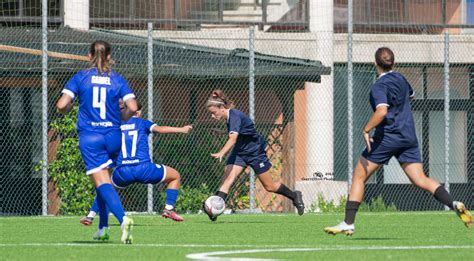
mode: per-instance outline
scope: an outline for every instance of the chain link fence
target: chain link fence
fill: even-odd
[[[57,0],[48,2],[48,12],[42,12],[41,1],[3,1],[0,34],[1,163],[0,215],[78,214],[85,213],[95,193],[92,186],[74,180],[83,179],[84,168],[77,149],[77,135],[74,131],[74,118],[60,116],[54,108],[64,84],[78,71],[88,67],[85,57],[91,42],[100,39],[110,42],[113,48],[114,68],[126,78],[143,106],[142,116],[160,125],[179,126],[193,124],[191,134],[156,134],[149,140],[153,161],[175,168],[182,174],[182,186],[177,208],[182,212],[197,213],[202,201],[217,190],[226,165],[212,158],[210,154],[219,151],[227,139],[227,135],[218,135],[215,129],[226,130],[225,124],[213,122],[204,104],[213,89],[222,89],[239,109],[251,116],[258,130],[268,141],[267,154],[273,166],[270,171],[275,180],[280,179],[291,188],[302,191],[307,210],[314,212],[343,209],[353,169],[364,147],[361,131],[372,113],[368,101],[369,87],[377,78],[373,64],[375,50],[382,46],[390,47],[395,53],[397,70],[406,76],[416,93],[412,105],[425,173],[444,184],[456,199],[473,208],[474,151],[473,126],[474,57],[468,51],[474,49],[473,18],[473,1],[308,1],[253,0],[109,1],[79,1],[77,5]],[[372,176],[367,184],[365,203],[380,201],[399,210],[438,210],[444,208],[427,193],[411,185],[396,161],[392,161]],[[291,202],[276,194],[266,192],[249,168],[236,181],[229,194],[228,208],[268,212],[294,212]],[[150,186],[135,184],[119,192],[127,212],[159,212],[164,206],[164,185]],[[49,53],[48,60],[43,55],[46,49]]]

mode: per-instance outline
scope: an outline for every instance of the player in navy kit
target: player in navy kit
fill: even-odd
[[[165,206],[162,216],[178,222],[183,221],[182,217],[175,213],[174,208],[179,193],[180,181],[180,175],[178,171],[171,167],[160,164],[154,164],[151,160],[149,153],[148,136],[151,132],[158,133],[189,133],[192,129],[191,125],[184,126],[180,128],[167,126],[160,126],[150,121],[140,118],[141,114],[141,104],[138,102],[138,110],[135,116],[131,118],[127,122],[123,122],[121,126],[122,134],[122,147],[117,162],[117,166],[112,175],[112,182],[115,187],[122,188],[134,183],[151,184],[157,184],[163,182],[167,183]],[[79,221],[85,225],[91,225],[96,213],[100,211],[96,199],[92,205],[90,213]],[[99,240],[107,240],[107,238],[96,238]]]
[[[121,147],[121,135],[120,126],[121,120],[127,120],[138,110],[134,95],[127,82],[121,75],[111,69],[111,45],[104,41],[96,41],[90,45],[90,54],[91,68],[79,72],[67,83],[57,104],[58,110],[62,113],[67,113],[72,107],[72,103],[75,97],[79,97],[79,108],[77,126],[79,137],[79,148],[86,167],[86,174],[90,176],[96,187],[98,206],[105,211],[100,211],[101,223],[94,237],[106,233],[103,228],[108,216],[105,209],[109,208],[121,224],[122,232],[121,242],[128,244],[132,243],[132,234],[133,220],[125,216],[124,210],[117,193],[112,186],[109,173],[109,169],[115,162]],[[123,100],[126,105],[125,109],[121,111],[119,105],[119,99]]]
[[[272,192],[282,195],[292,200],[300,216],[304,214],[304,207],[301,191],[293,191],[279,181],[274,182],[269,171],[272,165],[267,157],[265,149],[267,144],[265,140],[256,130],[254,124],[250,118],[242,112],[233,108],[233,104],[229,101],[221,90],[214,90],[206,105],[213,119],[218,120],[224,120],[227,122],[228,136],[229,137],[223,148],[218,152],[210,155],[213,157],[220,160],[232,149],[232,151],[228,157],[224,175],[221,179],[220,189],[215,194],[226,201],[228,192],[236,177],[248,166],[252,168],[266,190]],[[207,213],[211,220],[214,221],[218,218]]]
[[[363,136],[367,147],[363,152],[354,170],[352,185],[346,207],[345,220],[335,227],[328,227],[324,229],[326,233],[352,235],[355,229],[354,223],[356,213],[364,195],[365,183],[376,170],[384,164],[388,164],[391,157],[396,157],[405,173],[413,184],[434,195],[435,199],[454,210],[468,228],[472,225],[472,216],[461,202],[454,201],[451,195],[436,181],[426,176],[423,171],[422,162],[415,130],[415,126],[411,110],[410,99],[414,97],[414,91],[404,76],[392,70],[395,58],[393,53],[389,48],[383,47],[377,50],[375,54],[375,62],[378,78],[370,89],[370,103],[374,113],[363,130]],[[369,133],[375,128],[372,138]]]

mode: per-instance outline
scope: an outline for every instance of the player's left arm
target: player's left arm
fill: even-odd
[[[181,127],[162,126],[158,126],[156,125],[152,127],[152,132],[164,134],[180,133],[187,134],[192,130],[192,125],[188,125]]]
[[[217,159],[221,162],[223,157],[227,154],[227,153],[235,144],[237,140],[238,135],[239,134],[235,132],[231,132],[230,134],[229,132],[229,137],[226,143],[222,149],[217,153],[215,153],[211,154],[211,156]]]

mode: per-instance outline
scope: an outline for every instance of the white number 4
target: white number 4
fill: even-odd
[[[136,153],[136,149],[138,136],[138,131],[136,130],[132,131],[130,131],[129,130],[128,135],[132,137],[132,144],[131,157],[135,157]],[[122,132],[122,152],[123,158],[127,158],[127,151],[125,139],[125,134],[126,133]]]
[[[93,87],[93,108],[99,108],[100,110],[100,115],[101,119],[106,119],[106,88]],[[100,97],[99,94],[99,88],[100,90]]]

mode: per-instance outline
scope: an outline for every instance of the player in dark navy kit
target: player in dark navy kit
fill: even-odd
[[[377,50],[375,54],[375,62],[378,78],[370,89],[370,103],[374,113],[363,130],[363,136],[367,147],[363,152],[354,170],[352,185],[346,207],[345,220],[335,227],[328,227],[324,229],[326,233],[352,235],[355,229],[354,223],[356,213],[364,195],[365,183],[372,174],[381,166],[388,163],[392,157],[396,157],[405,173],[414,185],[434,195],[434,198],[456,212],[468,229],[472,223],[472,216],[462,203],[454,200],[441,184],[423,174],[422,161],[415,131],[415,126],[411,110],[410,99],[414,97],[414,91],[403,75],[392,70],[395,58],[393,53],[389,48],[383,47]],[[369,133],[375,128],[372,138]]]
[[[233,104],[229,101],[221,90],[214,90],[206,105],[213,119],[218,120],[224,120],[227,122],[228,136],[229,137],[223,148],[217,153],[211,154],[211,156],[221,161],[224,156],[232,149],[227,161],[224,174],[221,180],[220,187],[216,195],[226,200],[228,192],[236,177],[248,166],[252,168],[266,190],[272,192],[282,195],[292,200],[300,216],[304,214],[304,206],[301,191],[293,191],[279,181],[274,182],[269,171],[272,165],[267,157],[265,149],[267,144],[265,140],[256,130],[254,124],[250,118],[242,112],[233,108]],[[218,218],[207,213],[211,220],[214,221]]]
[[[79,97],[79,108],[77,126],[79,137],[79,148],[86,167],[86,174],[90,176],[96,188],[98,204],[104,211],[100,211],[101,221],[99,225],[99,229],[94,236],[101,236],[109,232],[101,228],[108,227],[108,214],[104,210],[109,208],[121,224],[122,232],[121,242],[128,244],[132,243],[132,234],[133,220],[125,216],[124,210],[117,193],[112,186],[108,169],[114,165],[121,147],[121,135],[120,126],[121,120],[127,120],[138,110],[134,95],[127,82],[121,75],[111,69],[111,45],[104,41],[96,41],[91,44],[90,51],[91,68],[79,72],[67,83],[57,104],[58,110],[62,113],[67,113],[72,107],[72,103],[75,97]],[[125,109],[121,111],[119,105],[119,99],[123,100],[126,105]]]
[[[121,133],[122,145],[121,150],[117,162],[117,166],[112,175],[112,182],[115,187],[122,189],[134,183],[151,184],[167,183],[165,203],[165,207],[162,213],[163,217],[179,222],[183,221],[182,217],[175,213],[174,208],[179,193],[180,183],[180,175],[178,171],[168,166],[153,163],[150,157],[149,152],[148,137],[150,133],[181,133],[188,134],[192,129],[191,125],[180,127],[160,126],[150,121],[140,118],[141,114],[141,104],[138,102],[138,110],[135,116],[131,118],[127,122],[123,122],[121,126],[122,134]],[[96,214],[100,209],[97,205],[97,197],[92,206],[89,214],[80,221],[83,225],[91,225]],[[107,239],[100,238],[102,241]]]

